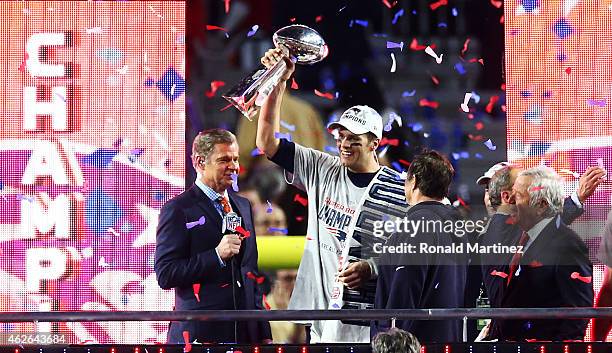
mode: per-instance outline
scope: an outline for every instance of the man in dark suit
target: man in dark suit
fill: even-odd
[[[403,249],[414,245],[414,252],[390,253],[381,253],[375,301],[375,309],[460,308],[464,306],[464,297],[467,269],[467,256],[457,251],[445,253],[437,247],[448,249],[459,246],[464,248],[468,238],[462,234],[445,231],[449,222],[456,224],[460,221],[460,215],[455,209],[442,203],[447,194],[454,172],[453,168],[448,160],[437,152],[429,151],[416,157],[409,166],[405,187],[406,199],[411,206],[405,217],[407,224],[432,222],[426,227],[404,229],[390,236],[385,246]],[[398,320],[396,326],[412,333],[422,342],[459,342],[462,337],[462,326],[460,320],[434,320],[430,321]],[[371,326],[371,336],[389,328],[389,321],[374,321]],[[444,229],[434,225],[445,224]]]
[[[239,147],[232,132],[220,129],[202,131],[194,140],[192,150],[192,163],[197,172],[197,180],[189,189],[167,202],[161,209],[157,233],[157,245],[155,255],[155,270],[160,287],[164,289],[175,288],[175,310],[214,310],[263,309],[261,292],[256,282],[257,266],[257,249],[250,202],[233,192],[230,188],[238,172]],[[268,343],[271,338],[269,323],[262,321],[236,322],[190,321],[186,322],[171,322],[168,334],[168,343],[184,343],[188,332],[189,341],[220,343],[236,342],[241,343]],[[222,225],[232,211],[241,217],[240,226],[245,230],[240,233],[228,231],[222,233]]]
[[[588,249],[579,236],[562,222],[559,216],[563,207],[563,191],[559,177],[553,170],[545,167],[537,167],[519,173],[513,186],[510,198],[511,203],[516,205],[516,223],[522,231],[521,238],[514,244],[522,248],[511,257],[506,272],[498,275],[506,283],[499,306],[508,308],[527,307],[543,308],[550,307],[589,307],[593,306],[592,265],[588,258]],[[588,320],[545,320],[523,319],[521,320],[496,320],[493,326],[494,337],[502,340],[519,341],[532,339],[558,341],[583,339]]]

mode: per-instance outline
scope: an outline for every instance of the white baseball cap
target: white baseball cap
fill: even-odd
[[[373,133],[376,137],[380,139],[382,138],[383,126],[382,117],[371,107],[364,105],[357,105],[348,109],[343,113],[338,121],[331,122],[327,127],[330,131],[342,127],[347,129],[354,134],[363,134],[369,132]]]
[[[499,162],[490,168],[481,176],[477,179],[476,183],[480,185],[482,185],[488,183],[495,173],[505,167],[513,165],[511,164],[513,163],[505,162]]]

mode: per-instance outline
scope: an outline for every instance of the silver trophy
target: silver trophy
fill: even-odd
[[[256,114],[259,107],[263,105],[267,97],[278,83],[286,67],[283,59],[270,68],[261,65],[255,70],[222,96],[238,109],[242,114],[250,120]],[[312,64],[320,61],[326,57],[328,53],[328,48],[320,34],[314,30],[304,25],[292,25],[281,28],[273,34],[273,41],[276,47],[284,50],[287,54],[295,59],[297,64]]]

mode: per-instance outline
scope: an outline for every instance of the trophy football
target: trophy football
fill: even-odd
[[[257,113],[258,108],[262,106],[267,97],[278,83],[286,67],[284,60],[281,60],[268,69],[260,63],[260,66],[222,96],[238,109],[241,113],[251,121],[253,116]],[[313,64],[320,61],[326,57],[328,53],[328,48],[320,34],[313,29],[303,25],[296,24],[284,27],[275,32],[273,36],[273,41],[276,47],[282,49],[292,57],[300,64]]]

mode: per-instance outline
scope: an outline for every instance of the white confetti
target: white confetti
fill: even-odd
[[[394,53],[391,53],[392,64],[390,72],[394,73],[396,70],[396,61]]]
[[[469,111],[468,103],[472,96],[472,93],[468,93],[470,92],[466,93],[465,92],[464,100],[462,104],[461,103],[461,108],[464,112],[468,113]]]
[[[437,64],[441,64],[442,62],[443,53],[442,55],[441,53],[439,57],[430,46],[427,46],[425,50],[425,54],[426,53],[434,58],[435,58]]]

